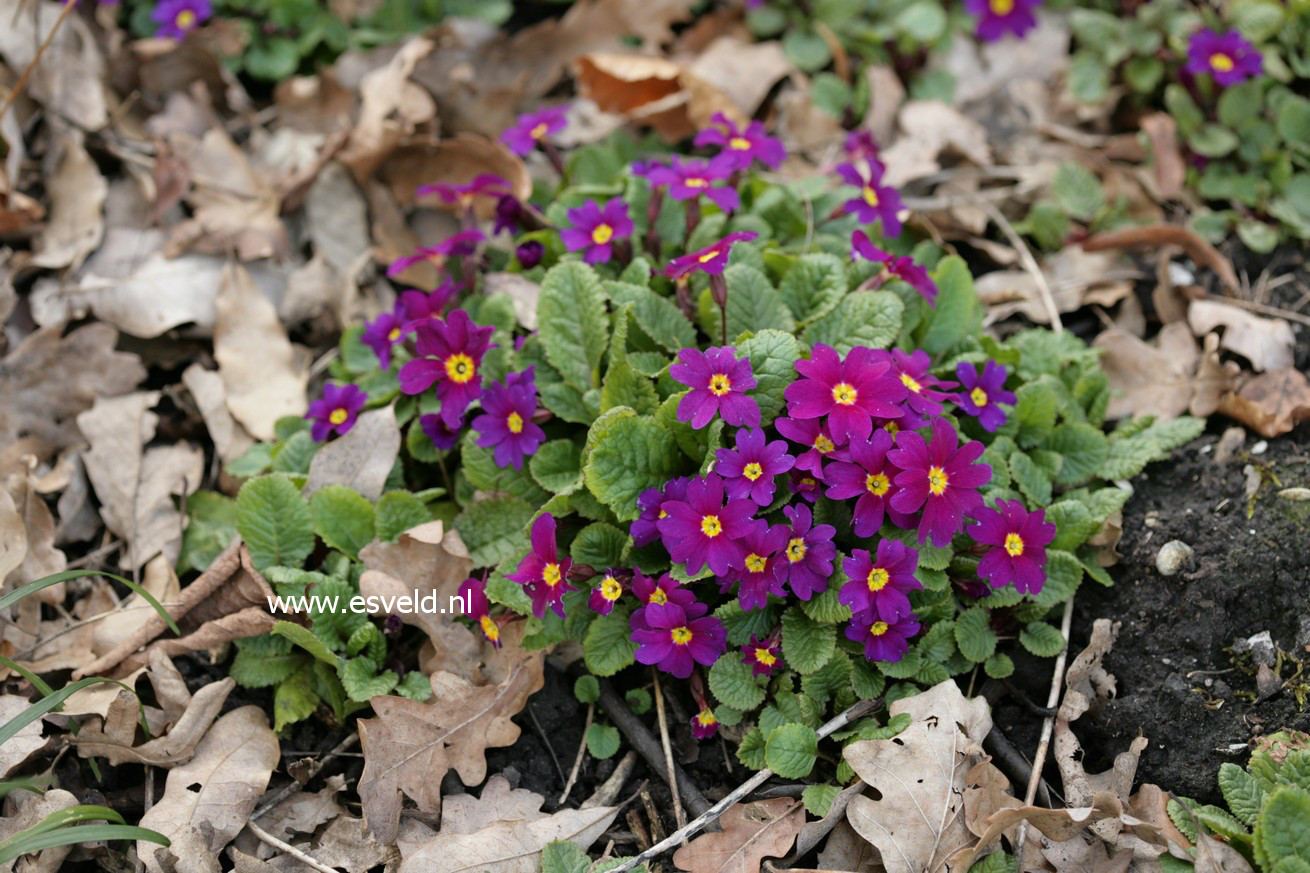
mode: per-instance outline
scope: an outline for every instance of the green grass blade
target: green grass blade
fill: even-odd
[[[19,778],[11,780],[0,781],[0,801],[15,791],[21,790],[43,795],[53,782],[53,775],[48,773],[35,776]]]
[[[155,597],[135,582],[117,575],[100,571],[78,569],[65,571],[47,576],[16,589],[0,598],[0,610],[5,609],[28,595],[67,580],[84,577],[101,576],[112,579],[126,586],[146,600],[174,633],[180,635],[180,630],[173,619]]]
[[[24,727],[57,708],[70,696],[80,690],[95,684],[110,683],[117,685],[135,695],[134,690],[122,682],[102,677],[89,677],[69,684],[36,702],[0,727],[0,745],[4,744]],[[142,719],[144,724],[144,715],[142,711]]]
[[[21,856],[57,846],[98,841],[127,840],[143,840],[156,843],[166,847],[171,845],[169,838],[155,831],[141,827],[115,824],[99,824],[68,827],[35,835],[21,840],[15,839],[22,835],[18,834],[0,844],[0,865]]]

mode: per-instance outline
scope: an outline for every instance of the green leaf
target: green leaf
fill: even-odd
[[[570,554],[575,563],[587,565],[601,572],[609,568],[619,566],[622,562],[622,554],[628,540],[628,534],[609,524],[598,522],[587,525],[579,532],[570,546]]]
[[[1045,443],[1045,447],[1062,455],[1065,459],[1055,480],[1060,484],[1067,485],[1081,484],[1094,476],[1109,455],[1109,440],[1100,429],[1086,423],[1065,423],[1055,428]]]
[[[593,723],[588,729],[586,736],[586,742],[589,754],[594,758],[602,760],[610,758],[617,753],[621,743],[619,731],[612,726]]]
[[[327,545],[355,558],[363,547],[373,541],[375,534],[375,513],[372,505],[367,499],[344,485],[330,484],[315,493],[310,502],[310,508],[316,533]]]
[[[236,536],[237,508],[235,500],[219,493],[210,491],[198,491],[187,498],[186,505],[188,522],[177,567],[179,574],[190,570],[203,572]]]
[[[357,657],[344,662],[337,672],[349,699],[358,702],[368,702],[373,696],[385,695],[392,691],[398,682],[398,677],[393,671],[387,670],[379,673],[377,664],[371,659],[366,657]]]
[[[728,290],[727,315],[727,337],[730,343],[744,333],[756,333],[764,329],[795,330],[795,324],[777,289],[759,269],[743,264],[735,264],[728,267],[723,274]],[[701,301],[702,326],[710,336],[717,337],[721,333],[719,308],[710,300],[707,319],[705,301],[709,298],[707,290]]]
[[[596,676],[609,677],[635,662],[636,644],[631,641],[628,619],[630,614],[627,609],[617,608],[607,616],[600,616],[589,626],[584,642],[584,659],[587,669]]]
[[[581,486],[583,479],[581,467],[581,447],[571,440],[565,439],[558,439],[543,443],[529,461],[529,470],[534,479],[546,490],[555,494],[571,494]]]
[[[632,314],[641,330],[668,352],[675,352],[682,348],[696,348],[696,330],[673,301],[639,285],[613,281],[605,283],[605,289],[616,306],[633,305]]]
[[[814,729],[802,724],[792,723],[776,728],[768,737],[765,748],[765,760],[768,767],[781,777],[787,779],[802,779],[808,777],[817,758],[818,737]]]
[[[997,636],[990,626],[989,611],[981,607],[974,607],[962,613],[955,621],[955,639],[962,655],[975,663],[984,662],[994,654],[997,643]]]
[[[598,386],[599,368],[609,340],[609,320],[606,313],[601,281],[592,268],[575,261],[566,261],[552,268],[544,277],[537,308],[539,337],[547,358],[568,384],[581,391]]]
[[[1018,864],[1017,859],[1005,852],[998,849],[975,863],[970,867],[968,873],[1018,873]]]
[[[315,441],[308,432],[301,431],[294,434],[283,444],[274,448],[271,454],[272,460],[271,468],[273,472],[281,472],[302,475],[307,475],[312,460],[321,444]]]
[[[295,672],[277,686],[274,693],[273,709],[274,717],[274,730],[280,732],[288,725],[305,719],[314,714],[320,702],[320,697],[315,693],[312,673],[308,670],[303,669]]]
[[[757,727],[747,732],[743,737],[738,747],[736,754],[741,763],[752,770],[760,770],[766,768],[765,745],[765,740],[761,730]]]
[[[848,287],[848,282],[845,264],[836,256],[824,253],[809,253],[801,256],[783,279],[780,288],[781,297],[798,323],[802,325],[821,317],[834,309],[846,294]]]
[[[1093,518],[1085,505],[1077,500],[1063,499],[1047,507],[1046,518],[1057,526],[1056,538],[1049,544],[1050,548],[1072,551],[1081,545],[1101,527],[1101,522]]]
[[[1065,162],[1058,167],[1052,179],[1051,193],[1057,204],[1071,217],[1085,222],[1090,221],[1105,204],[1104,195],[1100,182],[1095,173],[1080,164]]]
[[[314,548],[315,538],[309,504],[287,477],[268,475],[246,481],[237,495],[237,529],[250,552],[255,568],[259,570],[275,565],[300,566]]]
[[[1266,798],[1266,793],[1257,780],[1241,767],[1231,762],[1226,762],[1219,767],[1218,782],[1227,806],[1235,816],[1248,826],[1254,826],[1261,808]]]
[[[1067,81],[1071,93],[1078,102],[1093,105],[1103,103],[1109,94],[1109,71],[1104,62],[1092,52],[1080,51],[1074,55],[1069,67]]]
[[[789,667],[802,674],[813,673],[825,665],[833,655],[836,643],[836,630],[834,625],[816,622],[798,608],[787,609],[782,618],[782,646],[784,657]]]
[[[549,493],[540,488],[528,471],[511,467],[500,467],[495,463],[493,449],[476,445],[477,434],[470,429],[460,443],[462,465],[461,470],[475,489],[487,492],[498,492],[516,497],[533,505],[539,505],[549,499]]]
[[[834,573],[841,578],[830,579],[829,586],[826,590],[799,604],[800,608],[814,621],[822,623],[839,623],[849,620],[852,613],[850,607],[840,602],[840,587],[846,581],[838,563],[834,561]]]
[[[528,536],[525,529],[534,513],[530,504],[512,497],[498,497],[478,502],[469,506],[454,520],[453,525],[465,543],[475,567],[493,566],[527,546]]]
[[[861,699],[875,699],[882,696],[886,683],[885,677],[875,664],[866,660],[860,655],[851,660],[851,683],[853,692]]]
[[[1277,228],[1260,220],[1252,218],[1244,218],[1238,222],[1236,229],[1239,238],[1248,248],[1257,253],[1266,254],[1272,251],[1278,244],[1280,236]]]
[[[1165,69],[1163,61],[1156,57],[1134,57],[1124,65],[1124,79],[1131,89],[1140,94],[1149,94],[1155,92],[1164,77]]]
[[[335,667],[339,665],[339,659],[337,655],[328,649],[324,642],[307,628],[289,621],[276,621],[270,633],[283,638],[300,647],[315,658],[331,666]]]
[[[825,68],[832,60],[831,51],[825,39],[812,32],[798,27],[788,29],[782,40],[782,48],[788,60],[803,72],[812,73]]]
[[[834,800],[841,790],[835,786],[824,784],[806,786],[802,792],[802,801],[806,810],[809,814],[822,819],[827,816]]]
[[[1289,143],[1304,144],[1310,141],[1310,101],[1303,97],[1288,94],[1278,104],[1276,119],[1276,126],[1283,139]]]
[[[584,851],[574,843],[567,840],[556,840],[546,845],[542,851],[541,858],[541,867],[542,873],[588,873],[591,865],[591,861]]]
[[[1040,657],[1054,657],[1064,650],[1065,641],[1059,630],[1053,626],[1044,622],[1029,622],[1020,633],[1020,642],[1029,652]]]
[[[594,704],[599,700],[600,692],[598,680],[595,676],[585,675],[577,678],[574,684],[574,695],[579,702],[586,704]]]
[[[1048,549],[1047,554],[1046,580],[1040,593],[1031,596],[1034,603],[1049,607],[1063,602],[1073,595],[1081,581],[1083,570],[1081,562],[1074,555],[1060,550]]]
[[[1257,857],[1268,861],[1261,865],[1268,869],[1287,859],[1295,858],[1304,861],[1310,861],[1310,791],[1295,786],[1280,786],[1270,793],[1259,816],[1254,834]]]
[[[785,401],[783,394],[786,388],[796,377],[794,365],[800,356],[800,346],[794,335],[788,332],[775,330],[763,330],[736,346],[738,356],[749,359],[757,386],[747,394],[760,405],[762,424],[767,425],[773,421],[783,408]]]
[[[895,341],[901,330],[904,308],[900,298],[890,291],[853,293],[843,298],[837,306],[826,314],[812,321],[803,334],[803,340],[809,344],[821,343],[831,346],[840,354],[844,355],[857,345],[873,348],[887,348]]]
[[[750,667],[743,663],[740,653],[734,649],[721,656],[710,669],[708,678],[710,690],[717,700],[724,704],[744,712],[755,709],[764,699],[765,691],[754,678]]]
[[[1050,478],[1033,460],[1029,455],[1021,451],[1015,451],[1009,458],[1009,471],[1013,481],[1030,501],[1038,506],[1044,506],[1050,502],[1052,494],[1052,484]]]
[[[935,306],[920,328],[919,346],[935,360],[942,357],[957,346],[967,337],[977,334],[981,327],[982,315],[981,304],[975,292],[972,277],[967,265],[959,256],[951,255],[941,259],[932,275],[939,291]]]
[[[945,33],[948,22],[947,14],[939,2],[915,2],[903,8],[896,16],[895,23],[904,34],[920,43],[933,43]]]
[[[587,488],[598,500],[612,509],[621,522],[637,518],[637,498],[645,489],[659,487],[682,471],[682,458],[674,436],[650,417],[618,418],[609,423],[585,460],[584,469]]]
[[[1212,158],[1222,157],[1236,150],[1240,142],[1238,136],[1231,130],[1219,124],[1207,123],[1194,132],[1187,140],[1189,147],[1199,154]]]
[[[266,688],[283,681],[309,663],[305,656],[298,653],[275,655],[263,654],[247,651],[238,651],[229,668],[229,674],[238,685],[247,688]]]
[[[393,542],[403,533],[432,519],[432,515],[423,502],[407,491],[393,491],[382,495],[376,506],[376,534],[378,539],[384,542]]]
[[[984,671],[988,677],[995,679],[1003,679],[1013,674],[1015,666],[1011,658],[1003,653],[995,653],[984,662]]]

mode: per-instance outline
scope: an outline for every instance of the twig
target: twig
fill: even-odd
[[[530,702],[525,707],[532,722],[548,751],[561,781],[566,781],[566,777],[558,757],[547,735],[536,716]]]
[[[1056,713],[1052,713],[1044,718],[1038,746],[1034,757],[1024,801],[1024,806],[1032,806],[1042,781],[1042,774],[1051,741]],[[1074,596],[1066,602],[1062,618],[1061,631],[1064,638],[1064,645],[1056,661],[1047,704],[1048,710],[1052,710],[1059,704],[1069,649],[1069,639],[1073,612]],[[1026,819],[1021,821],[1016,836],[1015,853],[1022,863],[1028,823]]]
[[[359,736],[357,732],[352,732],[311,767],[303,782],[294,779],[257,808],[251,816],[251,821],[259,818],[284,801],[296,791],[300,789],[316,776],[330,760],[340,755],[359,741]]]
[[[678,845],[716,820],[729,808],[773,776],[773,772],[766,768],[757,773],[703,813],[673,834],[638,855],[610,869],[609,873],[624,873]],[[873,701],[860,701],[819,728],[817,734],[819,738],[825,737],[872,710],[877,704]]]
[[[686,820],[678,790],[677,780],[674,773],[674,762],[667,724],[664,699],[662,694],[658,671],[652,668],[652,674],[654,681],[654,694],[656,705],[657,718],[668,783],[670,788],[676,823],[679,829],[685,826]]]
[[[1026,243],[999,209],[987,200],[979,196],[971,194],[970,198],[1001,230],[1015,249],[1025,270],[1031,275],[1037,287],[1049,319],[1051,330],[1058,335],[1063,332],[1063,325],[1050,287],[1045,275]]]
[[[44,53],[51,44],[54,37],[71,11],[77,6],[77,0],[66,0],[65,4],[51,29],[39,47],[32,60],[26,67],[0,107],[0,120],[2,120],[27,85],[28,80],[40,62]],[[39,26],[40,17],[39,12],[39,3],[34,11]]]
[[[301,850],[281,840],[264,830],[252,820],[247,822],[247,826],[255,836],[268,845],[280,850],[321,873],[341,873],[338,869],[325,865]]]
[[[582,738],[570,773],[564,788],[556,803],[563,805],[566,800],[578,776],[586,751],[587,735],[594,716],[595,705],[593,703],[588,705],[582,733]]]
[[[584,809],[609,805],[617,798],[624,784],[627,780],[635,767],[637,759],[637,753],[629,749],[619,762],[614,771],[579,808]]]
[[[1282,308],[1236,298],[1221,297],[1214,295],[1206,295],[1205,299],[1212,300],[1265,315],[1282,318],[1303,324],[1310,325],[1310,317],[1300,313]]]
[[[984,749],[993,757],[1005,774],[1019,783],[1026,783],[1031,777],[1031,766],[1023,755],[998,726],[994,725],[983,741]],[[1049,808],[1051,804],[1049,788],[1043,779],[1038,790],[1037,798],[1040,804]]]

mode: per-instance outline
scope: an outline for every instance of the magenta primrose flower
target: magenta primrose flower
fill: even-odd
[[[1188,47],[1188,57],[1185,69],[1195,75],[1210,74],[1216,84],[1225,88],[1260,75],[1263,70],[1263,59],[1257,49],[1235,29],[1221,34],[1211,29],[1206,28],[1192,35]]]
[[[904,281],[917,291],[930,305],[935,306],[938,290],[936,284],[927,271],[908,257],[892,255],[873,245],[868,236],[863,230],[856,230],[852,236],[852,255],[861,257],[884,266],[888,274]]]
[[[457,427],[469,405],[481,395],[479,368],[485,353],[492,345],[489,340],[495,328],[477,326],[463,309],[456,309],[444,322],[432,321],[417,324],[417,349],[419,357],[405,363],[398,375],[402,391],[407,394],[420,394],[436,383],[438,396],[441,402],[441,415],[449,427]]]
[[[720,153],[711,159],[711,164],[730,173],[749,169],[756,160],[775,170],[786,159],[786,151],[780,140],[766,134],[763,123],[754,120],[743,129],[721,112],[717,112],[711,119],[712,126],[699,132],[694,141],[696,147],[715,146],[720,148]]]
[[[503,132],[500,138],[502,143],[518,156],[525,157],[537,148],[547,136],[558,132],[567,127],[566,106],[550,107],[520,115],[514,124]]]
[[[644,627],[631,630],[631,639],[638,644],[634,659],[641,663],[655,666],[679,679],[689,678],[696,664],[711,666],[725,649],[726,633],[723,623],[713,616],[706,616],[707,606],[698,602],[686,609],[673,603],[649,604],[642,609]]]
[[[1017,401],[1015,394],[1004,389],[1008,370],[996,361],[988,360],[980,374],[970,363],[962,362],[957,365],[956,372],[962,390],[953,398],[958,407],[967,414],[977,418],[981,426],[989,432],[994,432],[1005,422],[1007,415],[997,404],[1014,405]]]
[[[868,224],[881,220],[883,235],[887,237],[896,237],[901,233],[902,223],[897,213],[904,207],[899,193],[893,188],[881,184],[881,165],[874,162],[862,161],[863,167],[856,163],[845,163],[838,166],[835,171],[845,182],[859,189],[859,195],[843,204],[843,212],[854,214],[861,223]]]
[[[430,292],[415,290],[408,290],[401,293],[398,303],[397,311],[402,315],[407,331],[411,329],[414,322],[425,322],[433,319],[441,320],[445,308],[461,289],[462,285],[447,276],[438,287]]]
[[[825,468],[826,494],[830,499],[843,500],[858,498],[854,508],[854,531],[857,537],[870,537],[880,529],[891,498],[892,480],[899,471],[887,461],[887,454],[895,446],[891,436],[886,430],[878,429],[873,432],[870,440],[852,440],[848,448],[850,462],[832,462]]]
[[[908,614],[892,620],[885,620],[872,612],[854,614],[845,632],[848,639],[863,643],[866,659],[873,661],[895,662],[900,660],[908,653],[908,640],[920,631],[920,625],[913,614]]]
[[[485,581],[469,578],[461,585],[458,594],[466,610],[466,616],[476,622],[484,637],[497,648],[501,647],[500,631],[499,627],[489,614],[490,603],[485,591]]]
[[[709,424],[717,412],[728,425],[758,427],[761,421],[759,407],[756,401],[746,396],[745,392],[754,389],[757,384],[752,374],[749,359],[738,359],[733,347],[712,347],[704,351],[692,348],[679,349],[677,362],[669,367],[669,376],[692,389],[678,402],[677,419],[699,429]]]
[[[687,159],[674,155],[667,165],[656,165],[649,168],[646,175],[653,185],[667,187],[670,198],[679,202],[695,199],[704,196],[725,212],[731,212],[740,206],[740,199],[736,190],[727,184],[731,172],[727,167],[696,159]]]
[[[908,592],[923,589],[915,574],[919,556],[916,550],[892,539],[881,539],[874,557],[866,549],[856,549],[843,562],[842,568],[848,577],[839,594],[839,601],[851,608],[854,613],[873,611],[879,616],[887,620],[908,615],[913,611],[908,596]]]
[[[419,247],[412,254],[397,259],[390,264],[387,270],[388,278],[396,278],[414,265],[425,262],[431,263],[439,269],[443,269],[448,259],[452,257],[461,257],[474,254],[481,243],[485,241],[485,236],[480,229],[472,228],[457,232],[432,247]]]
[[[727,267],[732,247],[735,243],[753,240],[758,237],[758,233],[751,231],[738,231],[729,234],[711,245],[699,250],[673,259],[663,273],[671,279],[680,280],[697,271],[712,275],[721,275]]]
[[[788,542],[788,528],[782,525],[759,524],[742,538],[745,553],[741,568],[733,575],[738,584],[738,603],[744,611],[765,607],[770,594],[783,598],[787,594],[779,574],[779,557]],[[725,590],[732,585],[730,581],[720,587]]]
[[[483,393],[481,400],[483,413],[472,420],[471,425],[479,434],[477,445],[486,448],[494,448],[493,457],[494,463],[501,468],[512,466],[516,469],[522,469],[524,458],[534,454],[546,437],[541,428],[531,420],[537,409],[537,395],[535,386],[530,377],[527,381],[511,384],[491,383]]]
[[[861,346],[853,348],[843,361],[829,345],[814,344],[810,360],[797,360],[795,367],[802,377],[787,386],[784,391],[789,416],[796,419],[813,419],[825,416],[833,441],[842,446],[852,440],[866,440],[871,435],[873,418],[900,418],[904,413],[899,404],[906,396],[907,390],[897,377],[890,373],[891,365],[888,360],[879,360],[872,349]]]
[[[588,200],[581,206],[568,211],[568,217],[574,226],[561,230],[561,238],[569,251],[584,250],[583,260],[589,264],[606,263],[612,258],[615,239],[624,239],[632,235],[634,228],[627,206],[621,197],[615,197],[601,207],[593,200]]]
[[[719,723],[713,711],[706,705],[690,720],[692,737],[698,740],[711,739],[717,732]]]
[[[213,11],[210,0],[160,0],[151,13],[151,19],[157,26],[155,36],[177,39],[181,39],[212,17]]]
[[[736,449],[717,449],[715,471],[725,479],[728,498],[749,497],[760,506],[767,506],[772,502],[775,491],[775,477],[792,469],[795,459],[787,453],[788,445],[784,440],[766,442],[764,431],[758,427],[738,429],[735,436]]]
[[[609,615],[612,611],[616,602],[620,599],[624,592],[622,584],[615,575],[613,570],[609,570],[598,585],[592,589],[588,603],[589,608],[602,616]]]
[[[753,518],[758,507],[753,501],[744,498],[724,500],[723,480],[717,473],[709,473],[706,477],[693,479],[688,485],[685,499],[681,501],[666,501],[662,508],[667,515],[657,523],[665,546],[674,562],[685,563],[688,573],[695,574],[706,564],[716,576],[725,576],[732,570],[743,568],[746,551],[742,539],[766,522]]]
[[[797,495],[810,504],[814,504],[821,492],[821,483],[819,479],[807,472],[794,469],[789,475],[789,484],[793,494]]]
[[[395,309],[382,313],[372,320],[366,323],[365,328],[360,336],[360,341],[374,352],[381,368],[385,370],[390,367],[392,348],[398,343],[403,341],[405,336],[405,318],[399,304]]]
[[[632,592],[644,605],[672,603],[686,609],[691,609],[696,602],[694,593],[667,573],[654,580],[647,577],[639,570],[635,570],[632,585]],[[637,612],[633,612],[632,625],[635,629],[638,625]]]
[[[832,570],[836,547],[833,541],[836,531],[835,527],[826,524],[812,525],[812,510],[806,505],[801,503],[783,508],[783,513],[791,523],[788,539],[781,559],[778,563],[778,572],[796,596],[805,601],[826,590]]]
[[[871,131],[863,129],[859,129],[850,132],[845,139],[843,146],[845,153],[853,160],[865,160],[875,166],[879,175],[886,169],[878,159],[880,148]]]
[[[954,399],[950,390],[956,387],[955,383],[943,381],[933,376],[930,370],[932,364],[929,356],[923,349],[908,353],[900,349],[894,349],[891,353],[893,369],[908,391],[904,405],[909,411],[923,418],[930,419],[940,415],[945,401]]]
[[[913,513],[922,507],[923,513],[919,528],[918,542],[922,545],[930,536],[933,546],[944,547],[961,528],[964,518],[984,503],[977,490],[991,480],[990,465],[976,462],[985,449],[981,442],[972,441],[959,448],[957,430],[941,417],[933,421],[931,442],[926,442],[919,434],[909,431],[900,433],[895,449],[888,453],[888,460],[902,470],[892,481],[901,490],[891,498],[891,507],[900,513]]]
[[[310,434],[315,441],[323,441],[334,432],[340,435],[346,434],[353,426],[359,413],[363,408],[367,400],[367,394],[355,384],[337,385],[329,383],[324,385],[322,396],[310,404],[304,418],[313,422]]]
[[[533,615],[538,618],[543,618],[548,608],[560,617],[564,617],[563,597],[566,592],[573,590],[566,579],[572,562],[570,558],[559,558],[556,544],[556,520],[550,513],[543,513],[534,522],[530,536],[532,550],[521,560],[515,573],[507,574],[505,578],[522,584],[531,598]]]
[[[498,204],[502,197],[510,195],[512,188],[511,184],[501,176],[490,174],[479,174],[470,181],[462,184],[448,183],[437,183],[419,187],[415,192],[418,197],[436,196],[444,203],[467,209],[472,207],[478,197],[497,198]]]
[[[1056,525],[1045,521],[1044,510],[1039,509],[1029,513],[1019,501],[997,500],[996,509],[980,509],[974,515],[977,523],[969,527],[968,533],[978,543],[994,547],[980,560],[977,573],[994,587],[1002,587],[1012,582],[1017,592],[1035,594],[1041,592],[1045,579],[1046,549],[1057,533]]]
[[[685,477],[679,477],[665,483],[662,489],[653,488],[645,490],[638,498],[639,517],[631,523],[630,532],[634,539],[634,544],[639,547],[649,544],[659,538],[657,522],[666,515],[661,507],[666,500],[683,500],[689,480]]]
[[[1037,25],[1035,11],[1041,4],[1042,0],[965,0],[964,5],[969,13],[978,17],[976,32],[978,38],[988,42],[997,41],[1009,33],[1020,39]]]
[[[823,460],[847,460],[847,454],[844,450],[838,449],[828,431],[826,424],[819,419],[805,419],[777,418],[774,424],[779,433],[791,441],[808,448],[797,456],[794,465],[796,470],[808,472],[818,479],[824,476]]]
[[[741,646],[740,650],[745,656],[741,661],[752,668],[753,677],[769,676],[782,665],[781,649],[777,640],[771,637],[762,640],[757,636],[752,634],[748,645]]]
[[[453,449],[460,439],[460,429],[463,423],[462,419],[453,426],[449,425],[439,414],[425,414],[420,417],[419,422],[421,429],[437,449],[447,451]]]

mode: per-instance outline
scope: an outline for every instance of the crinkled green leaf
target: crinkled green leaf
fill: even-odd
[[[955,623],[955,639],[961,654],[975,663],[984,662],[994,654],[997,643],[997,635],[990,625],[990,614],[985,608],[973,607],[960,614]]]
[[[462,471],[472,486],[480,491],[504,493],[538,506],[550,498],[550,494],[541,488],[526,469],[517,469],[513,467],[500,467],[495,463],[493,449],[477,446],[477,433],[470,430],[461,441]]]
[[[537,308],[538,334],[547,358],[568,384],[581,391],[598,386],[600,365],[609,340],[609,320],[606,312],[601,280],[591,267],[575,261],[564,261],[548,271],[543,280]]]
[[[589,626],[584,642],[584,658],[587,669],[596,676],[609,677],[635,662],[636,644],[631,641],[628,619],[628,610],[616,607],[609,615],[599,617]]]
[[[752,710],[764,701],[765,691],[753,677],[751,668],[742,662],[742,657],[739,651],[733,649],[721,656],[710,669],[708,678],[710,691],[718,701],[744,712]]]
[[[316,492],[309,503],[316,533],[328,545],[354,558],[358,557],[359,550],[373,541],[375,534],[375,514],[373,506],[367,499],[344,485],[330,484]]]
[[[641,330],[668,352],[675,352],[681,348],[693,348],[697,346],[695,329],[671,299],[661,296],[648,288],[624,282],[605,282],[605,288],[617,307],[631,303],[633,316]]]
[[[1099,428],[1083,423],[1067,423],[1055,428],[1044,444],[1045,448],[1061,454],[1064,460],[1056,480],[1060,485],[1078,485],[1093,477],[1109,455],[1110,448],[1108,439]]]
[[[1030,455],[1017,450],[1009,456],[1009,471],[1013,481],[1028,499],[1029,502],[1039,507],[1049,504],[1052,494],[1052,483],[1046,472],[1039,468]]]
[[[588,525],[577,534],[570,547],[570,554],[575,563],[587,565],[602,573],[609,568],[619,566],[622,562],[622,554],[628,539],[628,534],[609,524],[596,522]]]
[[[237,529],[249,550],[256,569],[277,565],[300,566],[314,548],[315,541],[313,523],[308,503],[287,477],[268,475],[249,480],[242,487],[237,496]]]
[[[528,544],[528,535],[525,529],[533,514],[532,506],[518,498],[498,497],[474,503],[465,509],[454,521],[453,525],[467,547],[475,568],[492,566],[513,555]]]
[[[1218,776],[1218,782],[1226,803],[1233,814],[1249,827],[1254,825],[1267,795],[1256,779],[1240,766],[1230,762],[1226,762],[1221,765]]]
[[[349,699],[359,702],[366,702],[373,697],[390,693],[395,687],[398,681],[397,675],[392,670],[386,670],[379,673],[377,664],[371,659],[366,657],[357,657],[344,662],[338,671],[343,686]]]
[[[763,330],[736,346],[738,356],[750,359],[752,373],[758,385],[747,394],[759,404],[763,424],[768,425],[781,411],[785,403],[784,390],[796,377],[794,366],[800,355],[800,345],[793,334],[777,330]]]
[[[674,437],[651,417],[620,418],[611,422],[586,459],[584,469],[587,489],[600,501],[612,509],[620,520],[629,521],[637,517],[637,498],[646,489],[661,486],[682,470],[682,457]]]
[[[308,670],[302,669],[293,673],[278,685],[274,692],[273,708],[274,718],[274,730],[280,732],[286,726],[305,719],[314,714],[320,702],[320,697],[315,693],[312,673]]]
[[[792,723],[776,728],[768,737],[765,748],[766,766],[784,779],[803,779],[809,775],[817,758],[818,737],[814,729],[805,725]]]
[[[802,792],[802,801],[806,810],[810,815],[820,818],[826,817],[836,796],[840,793],[841,789],[836,786],[824,784],[806,786]]]
[[[834,625],[816,622],[798,608],[787,609],[782,618],[782,646],[784,657],[788,666],[802,674],[812,673],[821,668],[832,656],[836,643],[836,630]]]
[[[1028,651],[1040,657],[1054,657],[1064,650],[1065,641],[1059,630],[1053,626],[1044,622],[1037,621],[1028,623],[1020,632],[1020,642]]]
[[[887,348],[895,341],[901,330],[904,307],[900,299],[889,291],[853,293],[843,298],[835,308],[810,323],[803,333],[803,340],[809,344],[823,343],[832,347],[840,354],[844,355],[857,345],[872,348]]]
[[[566,439],[557,439],[543,443],[529,460],[529,469],[532,476],[545,490],[555,494],[571,494],[581,486],[583,479],[581,467],[581,449],[576,442]]]
[[[981,328],[982,312],[981,304],[974,290],[973,279],[964,260],[954,254],[942,259],[931,273],[939,292],[936,302],[919,329],[919,347],[936,360],[958,346],[966,337],[976,335]]]
[[[780,288],[781,297],[798,323],[802,325],[821,317],[835,308],[847,292],[848,282],[845,264],[838,257],[825,253],[809,253],[799,257],[794,265],[783,278]]]
[[[376,537],[383,542],[394,542],[403,532],[432,520],[431,514],[423,502],[408,491],[393,491],[382,495],[376,506]]]

